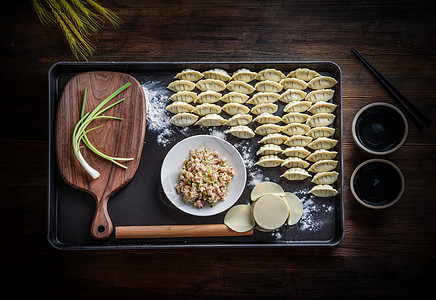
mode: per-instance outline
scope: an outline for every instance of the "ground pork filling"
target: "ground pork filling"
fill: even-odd
[[[208,203],[214,207],[219,201],[223,201],[227,193],[227,187],[234,175],[234,169],[228,164],[224,158],[220,158],[217,151],[212,151],[206,148],[200,148],[198,149],[190,150],[190,157],[184,161],[182,169],[180,173],[179,182],[175,187],[177,192],[182,195],[182,200],[199,208],[203,208]]]

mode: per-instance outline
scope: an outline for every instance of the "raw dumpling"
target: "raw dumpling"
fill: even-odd
[[[267,81],[281,82],[279,81],[285,78],[285,76],[281,71],[274,69],[269,68],[263,70],[258,73],[255,79],[259,81],[264,81],[269,80]]]
[[[338,161],[328,159],[330,160],[321,160],[314,163],[313,163],[309,169],[310,172],[317,173],[326,172],[334,170],[337,167]]]
[[[262,113],[253,119],[253,121],[260,123],[260,124],[277,123],[281,121],[281,117],[268,113]]]
[[[255,88],[249,84],[245,82],[241,81],[230,81],[226,86],[229,91],[237,92],[245,94],[250,94],[254,92],[255,90]]]
[[[198,116],[195,115],[191,113],[180,113],[175,115],[170,119],[170,121],[171,123],[177,126],[182,127],[193,125],[198,119]]]
[[[242,114],[247,114],[250,110],[248,107],[242,104],[236,103],[226,103],[222,108],[222,110],[231,115]]]
[[[287,170],[279,177],[283,177],[289,180],[303,180],[311,176],[307,171],[301,168],[291,168]]]
[[[305,134],[315,139],[317,138],[324,137],[328,137],[332,136],[335,132],[335,129],[331,127],[316,127],[311,129]]]
[[[299,146],[304,147],[308,145],[313,139],[310,137],[302,135],[294,135],[290,137],[289,137],[287,141],[284,144],[291,147],[294,146]]]
[[[259,135],[265,136],[269,134],[277,133],[282,132],[280,131],[284,128],[282,126],[275,124],[264,124],[259,126],[255,129],[255,133]]]
[[[282,122],[287,124],[296,123],[302,123],[306,122],[309,117],[309,115],[302,113],[287,113],[289,114],[285,114],[282,118]]]
[[[196,125],[209,127],[210,126],[220,126],[224,124],[226,120],[224,118],[217,114],[209,114],[203,117],[194,124]]]
[[[283,150],[282,154],[288,157],[298,157],[303,159],[307,157],[312,153],[303,147],[297,146],[292,146],[294,147],[289,147],[284,150]]]
[[[282,132],[286,134],[291,136],[294,135],[303,135],[310,130],[310,127],[308,125],[299,123],[293,123],[286,125],[282,130]]]
[[[195,82],[199,80],[203,77],[203,74],[195,70],[189,69],[185,69],[179,73],[174,77],[175,79],[193,81],[191,82]]]
[[[317,90],[309,92],[305,98],[306,100],[314,103],[320,101],[328,101],[332,99],[334,95],[334,90],[330,89],[319,89],[321,90]]]
[[[173,91],[174,92],[186,91],[190,91],[194,89],[195,88],[195,84],[193,82],[186,80],[177,80],[170,83],[167,88]]]
[[[283,88],[284,87],[280,84],[274,81],[266,80],[267,81],[262,81],[257,83],[255,86],[255,90],[261,92],[272,92],[276,93],[280,92]]]
[[[191,112],[194,108],[194,106],[182,101],[176,101],[167,106],[166,109],[167,110],[174,114],[181,113],[187,113]]]
[[[338,142],[337,140],[325,137],[321,137],[321,138],[316,139],[307,145],[310,148],[314,150],[325,149],[330,149],[336,146]]]
[[[300,79],[294,78],[287,78],[280,81],[280,83],[284,89],[292,89],[303,90],[307,88],[308,84],[304,81]]]
[[[268,155],[260,157],[259,161],[255,163],[255,165],[265,167],[276,167],[282,164],[283,160],[284,159],[282,159],[276,155]]]
[[[338,193],[338,191],[331,186],[329,185],[315,185],[309,192],[318,197],[329,197],[336,196]]]
[[[197,105],[192,111],[192,113],[194,113],[198,115],[203,116],[210,114],[219,114],[221,111],[221,107],[217,105],[209,103],[203,103],[205,104]]]
[[[284,103],[289,103],[292,101],[299,101],[305,99],[307,93],[301,90],[295,89],[288,89],[280,96],[279,100]]]
[[[203,79],[199,81],[194,85],[201,91],[212,91],[219,92],[223,91],[226,87],[226,85],[223,81],[212,79]]]
[[[255,105],[265,103],[273,103],[277,101],[279,99],[280,95],[276,93],[270,92],[260,92],[255,94],[254,94],[252,98],[246,102],[248,103],[246,104],[251,104]]]
[[[231,79],[231,77],[225,70],[219,69],[213,69],[203,72],[203,74],[204,78],[209,79],[213,79],[223,81],[227,81]]]
[[[273,134],[269,134],[262,138],[259,142],[260,143],[267,144],[271,144],[280,145],[284,143],[288,138],[288,137],[279,133],[275,133]]]
[[[236,92],[229,92],[221,97],[221,100],[226,103],[244,103],[248,100],[249,96],[248,95]]]
[[[252,116],[248,114],[238,114],[234,115],[225,122],[224,125],[231,126],[246,125],[250,123],[252,119]]]
[[[281,165],[282,166],[288,168],[300,168],[304,169],[308,167],[309,165],[309,163],[301,158],[297,157],[289,157],[285,159]]]
[[[306,124],[312,127],[325,127],[333,123],[335,118],[335,115],[333,114],[324,113],[320,113],[311,116],[307,119]]]
[[[326,89],[330,88],[336,85],[338,83],[337,82],[334,78],[326,76],[318,76],[320,77],[316,77],[309,81],[308,86],[310,88],[315,90]]]
[[[291,72],[287,75],[287,77],[296,78],[306,81],[309,81],[314,78],[320,76],[320,74],[313,70],[306,68],[299,68]]]
[[[337,105],[332,103],[328,103],[323,101],[319,101],[312,105],[312,106],[309,110],[312,114],[325,113],[331,113],[336,109]]]
[[[188,103],[194,102],[197,97],[197,95],[195,92],[187,91],[181,91],[172,95],[169,99],[174,102],[181,101]]]
[[[215,103],[219,101],[221,97],[221,94],[217,92],[213,91],[204,91],[206,92],[201,92],[197,97],[194,102],[197,103]]]
[[[252,130],[252,129],[248,127],[243,125],[238,125],[240,126],[236,126],[232,127],[228,130],[225,132],[231,134],[239,138],[246,139],[247,139],[251,138],[255,136],[255,134]]]
[[[304,112],[308,110],[311,107],[312,103],[308,101],[291,101],[285,106],[283,110],[285,113],[298,112]]]
[[[257,73],[251,71],[247,69],[240,69],[233,73],[232,80],[237,81],[250,82],[256,78]]]
[[[251,114],[252,113],[256,115],[259,115],[263,113],[273,113],[277,112],[279,106],[273,103],[261,103],[263,104],[258,104],[254,106],[251,110]]]
[[[323,185],[332,184],[337,181],[339,174],[338,172],[334,171],[331,171],[327,172],[323,172],[315,174],[311,182],[317,184]]]
[[[308,161],[312,162],[316,162],[322,160],[328,160],[333,159],[336,157],[337,153],[336,151],[331,151],[323,149],[321,149],[315,151],[306,158]]]
[[[276,155],[281,153],[282,152],[282,148],[278,145],[272,144],[265,144],[258,150],[256,154],[259,155]]]

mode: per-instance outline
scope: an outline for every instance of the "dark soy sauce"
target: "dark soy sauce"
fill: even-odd
[[[396,199],[401,192],[402,184],[401,178],[396,169],[390,165],[382,162],[371,162],[359,169],[354,178],[353,184],[357,196],[363,201],[374,206],[380,206],[388,204]]]

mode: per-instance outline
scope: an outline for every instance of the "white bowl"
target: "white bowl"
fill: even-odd
[[[209,216],[218,214],[232,207],[240,197],[244,190],[246,182],[246,168],[243,160],[236,148],[226,141],[217,137],[206,135],[196,135],[187,138],[181,141],[171,148],[164,159],[161,170],[161,183],[164,193],[172,204],[182,211],[189,214],[197,216]],[[235,174],[229,185],[227,186],[228,194],[225,198],[225,201],[221,201],[216,205],[212,207],[207,204],[202,208],[198,208],[192,205],[184,202],[181,195],[177,193],[175,187],[179,180],[179,176],[183,163],[189,156],[189,150],[205,147],[213,151],[217,151],[220,157],[225,158],[228,164],[233,167]]]

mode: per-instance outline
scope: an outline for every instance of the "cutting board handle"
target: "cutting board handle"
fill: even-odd
[[[107,208],[107,204],[109,199],[109,197],[96,201],[96,208],[94,216],[91,227],[91,234],[95,239],[100,240],[104,240],[108,239],[111,235],[113,231],[113,227],[112,222],[109,216]]]

